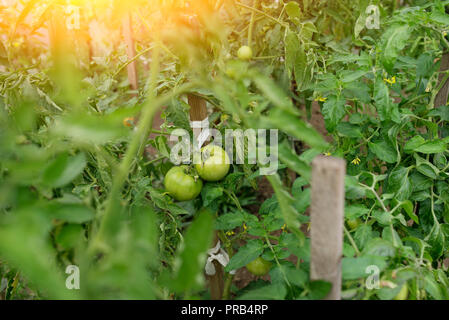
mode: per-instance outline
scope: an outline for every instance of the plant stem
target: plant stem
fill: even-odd
[[[222,298],[222,300],[229,300],[230,293],[230,289],[232,284],[233,276],[232,274],[228,273],[225,281],[224,286]]]
[[[160,47],[157,45],[153,45],[143,50],[137,54],[131,59],[127,61],[121,66],[119,68],[113,75],[112,78],[114,78],[125,68],[131,63],[135,61],[141,56],[146,53],[156,48],[156,47]]]
[[[263,15],[277,23],[284,27],[287,27],[288,25],[276,18],[275,18],[268,14],[262,11],[252,7],[246,5],[239,2],[236,2],[237,5],[253,11],[255,12]]]
[[[223,289],[222,300],[229,300],[231,285],[232,285],[233,275],[230,273],[228,273],[225,281]],[[222,242],[225,238],[224,245],[225,243],[226,250],[230,258],[233,256],[234,252],[233,253],[232,243],[224,237],[223,233],[222,231],[217,234]]]
[[[357,255],[360,255],[360,252],[354,240],[345,226],[342,227],[344,227],[344,231],[349,241],[356,252]]]
[[[291,285],[284,271],[284,270],[280,264],[280,263],[272,245],[268,237],[268,235],[269,234],[265,233],[265,239],[268,246],[272,252],[276,263],[278,266],[283,276],[284,280],[289,287],[291,287]]]
[[[121,218],[117,215],[119,212],[121,195],[122,189],[127,179],[131,166],[135,159],[139,157],[143,149],[142,145],[146,140],[152,126],[153,117],[159,106],[155,101],[156,92],[155,92],[157,76],[159,72],[159,46],[155,46],[153,56],[151,68],[149,93],[146,104],[143,106],[142,117],[121,163],[115,173],[111,190],[106,203],[104,214],[101,220],[97,235],[88,250],[104,249],[108,250],[109,246],[104,243],[104,238],[112,235],[118,231],[118,223]]]
[[[252,11],[248,30],[248,35],[247,44],[250,48],[251,46],[252,38],[252,34],[255,17],[255,11]],[[253,7],[256,8],[257,6],[257,0],[253,0]]]

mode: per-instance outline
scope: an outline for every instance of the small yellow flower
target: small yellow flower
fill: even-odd
[[[351,163],[355,165],[359,165],[361,161],[359,157],[354,158],[351,162]]]
[[[226,232],[227,237],[228,236],[231,236],[235,234],[235,232],[233,231],[230,231]]]
[[[325,97],[319,96],[315,98],[315,101],[324,102],[328,99]]]
[[[220,122],[224,122],[227,121],[229,119],[229,115],[225,114],[222,114],[220,120],[222,121]]]
[[[329,152],[324,153],[325,156],[331,156],[331,153]]]
[[[394,76],[391,78],[386,78],[382,79],[385,80],[383,81],[391,85],[396,83],[396,77]]]
[[[243,226],[244,232],[246,232],[248,228],[244,222]]]
[[[442,35],[445,37],[445,35],[446,37],[448,33],[446,32],[448,31],[443,31]]]
[[[17,48],[18,47],[22,44],[21,43],[16,41],[15,43],[14,41],[12,45]]]
[[[284,224],[281,228],[282,232],[284,232],[286,227],[286,224]]]

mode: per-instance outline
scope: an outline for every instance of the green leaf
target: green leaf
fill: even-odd
[[[287,290],[284,285],[278,284],[271,284],[259,288],[253,289],[249,291],[244,293],[240,296],[235,299],[239,300],[283,300],[287,294]]]
[[[401,206],[408,215],[415,223],[419,224],[419,220],[418,216],[414,213],[414,208],[413,204],[410,200],[406,200],[401,202]]]
[[[280,109],[275,108],[270,111],[270,117],[265,119],[270,123],[271,123],[274,128],[278,128],[283,131],[292,136],[306,143],[311,147],[320,150],[324,150],[328,148],[328,144],[320,133],[308,123],[305,122],[295,115],[284,111]]]
[[[81,238],[83,230],[82,226],[78,224],[67,224],[62,227],[62,228],[58,233],[56,237],[55,236],[55,241],[60,245],[66,249],[73,248],[78,242]]]
[[[394,257],[396,253],[396,249],[390,242],[380,238],[372,238],[366,245],[363,251],[363,254],[366,255],[378,256],[387,257]]]
[[[298,220],[298,216],[299,216],[294,207],[294,200],[290,194],[285,190],[278,174],[274,174],[276,175],[267,176],[268,181],[270,182],[273,187],[281,209],[282,215],[287,226],[297,237],[301,244],[304,242],[305,238],[304,234],[299,230],[300,226],[300,222]]]
[[[375,83],[374,88],[374,97],[373,97],[375,104],[377,110],[379,115],[380,120],[383,121],[392,120],[399,124],[400,120],[400,115],[398,111],[397,105],[392,102],[389,93],[389,89],[385,83],[382,79],[378,78]]]
[[[439,223],[435,221],[435,222],[430,232],[426,238],[425,240],[429,243],[430,246],[429,251],[433,259],[437,259],[442,255],[444,251],[445,239],[444,233],[441,230],[440,224]]]
[[[57,219],[71,223],[84,223],[92,220],[95,216],[94,211],[82,204],[68,203],[60,203],[56,201],[52,201],[52,202],[45,206],[49,216],[53,219]]]
[[[381,210],[374,210],[372,214],[373,216],[380,225],[386,226],[390,224],[393,220],[393,216],[389,213]]]
[[[428,154],[441,153],[446,151],[447,149],[447,145],[441,140],[435,140],[433,141],[428,141],[415,148],[414,149],[415,152],[419,152],[421,153]]]
[[[413,188],[413,192],[421,191],[429,189],[433,184],[433,180],[428,178],[428,177],[414,170],[412,174],[411,173],[409,177]]]
[[[355,70],[357,71],[349,70],[345,70],[341,72],[340,72],[339,76],[342,82],[347,83],[353,82],[368,73],[368,71],[366,70]]]
[[[413,137],[408,141],[407,142],[404,147],[404,151],[407,153],[411,153],[417,149],[415,148],[417,148],[426,142],[424,138],[421,136],[417,135]]]
[[[299,195],[295,196],[295,201],[293,205],[297,212],[301,213],[305,213],[306,209],[310,206],[311,200],[310,194],[312,189],[308,188],[303,191],[304,192],[299,193]]]
[[[310,282],[310,292],[307,298],[311,300],[320,300],[325,298],[328,294],[332,288],[332,284],[329,282],[321,280],[315,280]]]
[[[56,260],[56,253],[49,239],[49,219],[43,218],[38,208],[32,208],[31,212],[14,217],[18,219],[12,224],[2,224],[0,227],[0,252],[3,261],[7,261],[9,265],[19,269],[24,276],[38,288],[45,289],[45,297],[49,299],[80,299],[79,290],[67,290],[65,283],[65,278],[61,273],[60,269]]]
[[[134,246],[134,248],[139,249],[139,253],[145,257],[145,266],[157,267],[159,263],[158,254],[159,256],[159,240],[157,215],[155,213],[153,208],[142,205],[133,205],[132,210],[132,215],[131,228]]]
[[[382,141],[374,143],[368,143],[369,147],[369,150],[375,154],[379,159],[388,163],[396,163],[398,159],[397,151],[396,150],[392,144],[383,140]]]
[[[387,265],[384,258],[379,256],[375,256],[365,255],[367,256],[362,256],[354,258],[352,257],[344,257],[342,261],[342,278],[345,280],[355,280],[369,276],[371,274],[366,272],[368,266],[374,265],[378,267],[380,271],[384,270]]]
[[[370,103],[371,101],[371,90],[370,88],[365,82],[361,81],[354,81],[356,82],[345,83],[343,93],[346,98],[351,100],[355,98],[365,103]],[[360,114],[356,113],[351,115],[351,117],[356,116],[360,116]]]
[[[245,218],[242,212],[237,211],[232,213],[227,213],[219,216],[216,220],[216,229],[219,230],[230,230],[240,226],[242,226],[245,221]]]
[[[299,158],[298,156],[289,145],[287,141],[283,141],[279,146],[278,151],[278,155],[281,161],[297,173],[302,177],[308,181],[310,180],[311,168],[309,164]]]
[[[362,32],[366,25],[367,14],[365,13],[365,9],[363,10],[361,10],[361,12],[359,16],[356,21],[354,28],[354,34],[355,38],[358,38],[361,32]]]
[[[253,71],[251,74],[252,79],[257,87],[270,101],[273,105],[282,110],[290,113],[293,115],[299,116],[299,112],[293,105],[291,100],[281,88],[271,79],[263,75],[258,72]]]
[[[188,114],[190,106],[181,100],[175,100],[174,98],[164,111],[165,116],[168,122],[171,122],[176,127],[184,129],[190,132],[191,128],[189,119]]]
[[[49,187],[56,188],[64,186],[69,183],[82,173],[86,165],[86,161],[84,153],[79,153],[78,155],[71,157],[67,156],[69,155],[65,153],[60,155],[49,164],[45,170],[43,174],[42,181],[45,185]]]
[[[355,232],[354,237],[355,242],[356,240],[357,246],[361,249],[363,249],[366,244],[370,240],[374,237],[374,233],[371,226],[369,225],[361,224],[363,225],[358,226]]]
[[[382,238],[392,243],[396,242],[397,244],[401,244],[402,242],[402,241],[398,234],[396,230],[391,228],[392,227],[386,226],[382,231]]]
[[[417,77],[426,78],[430,77],[433,72],[434,72],[435,64],[433,63],[434,57],[430,54],[428,52],[424,52],[426,53],[421,54],[417,60],[416,67],[416,73]]]
[[[229,272],[230,271],[241,268],[257,258],[263,253],[263,242],[260,240],[252,239],[247,242],[244,246],[240,247],[237,253],[232,256],[228,264],[225,268],[225,271]]]
[[[283,284],[285,283],[285,277],[289,283],[299,287],[303,287],[307,283],[308,279],[308,275],[305,271],[301,269],[297,269],[291,262],[286,261],[282,261],[279,265],[274,266],[269,272],[272,283],[276,283]]]
[[[418,154],[414,153],[413,156],[415,157],[417,170],[418,171],[422,174],[432,179],[438,179],[438,176],[440,172],[440,170],[435,166],[431,163],[425,159],[420,157]]]
[[[323,105],[322,110],[326,125],[326,127],[329,132],[333,132],[338,124],[345,114],[345,99],[339,96],[331,95]]]
[[[204,267],[206,260],[206,253],[212,244],[213,228],[213,215],[206,209],[199,210],[199,212],[197,217],[187,230],[182,243],[177,252],[177,259],[178,261],[175,267],[175,279],[173,282],[173,289],[178,292],[185,292],[187,291],[201,288],[204,284],[204,280],[202,276]]]
[[[430,272],[426,274],[424,278],[425,282],[425,290],[436,300],[444,300],[444,297],[441,290],[440,286],[436,281],[431,273]]]
[[[290,18],[300,18],[301,16],[301,10],[298,3],[293,1],[291,1],[284,5],[286,6],[284,7],[286,12]]]
[[[297,49],[295,61],[294,66],[294,72],[295,80],[298,86],[298,90],[307,90],[310,83],[311,77],[311,71],[307,56],[306,48],[301,44]]]
[[[449,121],[449,106],[435,106],[437,107],[433,109],[427,114],[430,116],[437,116],[441,118],[441,120],[445,121]]]
[[[359,185],[357,178],[352,176],[346,175],[345,178],[345,197],[348,199],[358,199],[363,198],[365,197],[367,193],[366,189],[365,189]]]
[[[206,207],[213,203],[217,199],[222,197],[223,195],[223,189],[222,187],[210,184],[206,184],[202,189],[201,192],[201,196],[203,200],[203,205]]]
[[[445,26],[449,25],[449,15],[439,11],[434,11],[430,16],[430,18],[433,22],[444,25]]]
[[[362,136],[361,130],[359,125],[352,124],[348,122],[341,122],[337,125],[336,129],[339,134],[346,137],[355,138],[361,138]]]
[[[60,137],[66,137],[70,138],[74,141],[84,145],[85,143],[102,144],[113,141],[121,137],[126,137],[131,131],[122,124],[123,119],[117,119],[116,115],[105,116],[89,115],[85,114],[74,114],[55,120],[55,124],[52,130],[54,134]]]
[[[394,193],[397,200],[408,200],[411,195],[412,191],[412,187],[409,179],[408,178],[408,174],[411,169],[400,166],[395,168],[390,174],[388,180],[387,193]]]
[[[398,24],[394,24],[385,32],[382,38],[383,45],[382,47],[381,60],[384,66],[388,73],[393,73],[393,68],[397,58],[402,50],[405,46],[412,33],[411,27],[407,24],[402,25]]]
[[[353,205],[349,205],[345,207],[345,218],[350,219],[355,219],[360,217],[368,213],[369,211],[369,209],[365,206],[361,204],[357,204]]]
[[[295,66],[297,52],[301,45],[299,41],[298,36],[294,31],[293,33],[290,29],[286,32],[285,41],[284,39],[285,47],[285,64],[290,76],[294,71],[294,64]]]

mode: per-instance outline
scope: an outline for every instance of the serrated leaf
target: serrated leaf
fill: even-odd
[[[240,247],[237,253],[232,256],[228,264],[224,269],[228,272],[240,268],[246,265],[257,258],[262,254],[263,250],[263,242],[260,240],[251,239],[244,246]]]
[[[322,110],[326,125],[326,128],[330,131],[328,132],[333,132],[338,124],[345,114],[345,101],[342,97],[338,97],[332,94],[323,105]]]
[[[392,146],[392,144],[383,140],[382,141],[373,143],[371,142],[368,143],[369,149],[372,152],[376,155],[379,159],[388,163],[396,163],[398,159],[398,157],[396,149]]]
[[[84,153],[79,153],[78,155],[71,157],[65,153],[60,155],[49,164],[45,170],[43,174],[42,181],[46,186],[54,188],[62,187],[74,180],[77,176],[81,174],[84,169],[86,165],[86,161]]]
[[[389,73],[393,73],[393,68],[397,58],[402,50],[405,46],[407,42],[411,35],[411,27],[407,24],[399,25],[401,24],[394,24],[385,32],[382,38],[383,42],[381,57],[382,62],[385,68]]]

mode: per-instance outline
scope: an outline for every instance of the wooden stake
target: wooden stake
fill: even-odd
[[[344,180],[346,172],[346,164],[344,160],[331,157],[319,156],[314,159],[312,164],[311,197],[311,262],[310,271],[312,280],[323,280],[331,282],[332,288],[325,300],[340,300],[341,296],[341,263],[343,247],[344,200],[345,195],[344,188]]]
[[[223,267],[217,261],[213,261],[216,273],[214,275],[210,276],[206,276],[206,278],[208,282],[210,290],[211,300],[221,300],[222,298],[223,291],[224,287],[224,280],[223,282],[224,272]],[[216,244],[218,240],[219,241],[217,232],[215,231],[214,235],[213,246],[213,248]]]
[[[131,15],[130,11],[124,15],[122,23],[124,36],[126,44],[128,60],[132,59],[136,56],[136,52],[134,42],[132,28]],[[128,79],[132,90],[137,91],[138,89],[138,80],[137,67],[136,60],[127,65]],[[137,94],[133,92],[133,96],[137,96]]]
[[[207,116],[207,112],[206,101],[196,95],[192,94],[188,94],[188,103],[190,106],[190,120],[193,121],[200,121],[204,120]]]
[[[211,297],[212,300],[220,300],[222,297],[224,285],[223,277],[224,273],[223,267],[217,261],[213,261],[215,267],[216,273],[212,276],[206,276],[209,285]],[[207,109],[205,100],[193,94],[188,94],[188,103],[190,106],[190,121],[202,121],[207,118]],[[194,137],[198,137],[198,136],[202,129],[200,128],[194,128]],[[217,232],[215,232],[213,245],[215,246],[218,240],[219,240]]]
[[[448,100],[449,88],[449,80],[446,80],[445,84],[441,87],[440,91],[437,94],[435,98],[434,107],[437,108],[446,105]],[[444,53],[441,60],[440,69],[441,72],[439,76],[439,86],[441,83],[441,81],[443,81],[446,75],[444,72],[449,70],[449,52],[445,52],[447,53]]]

